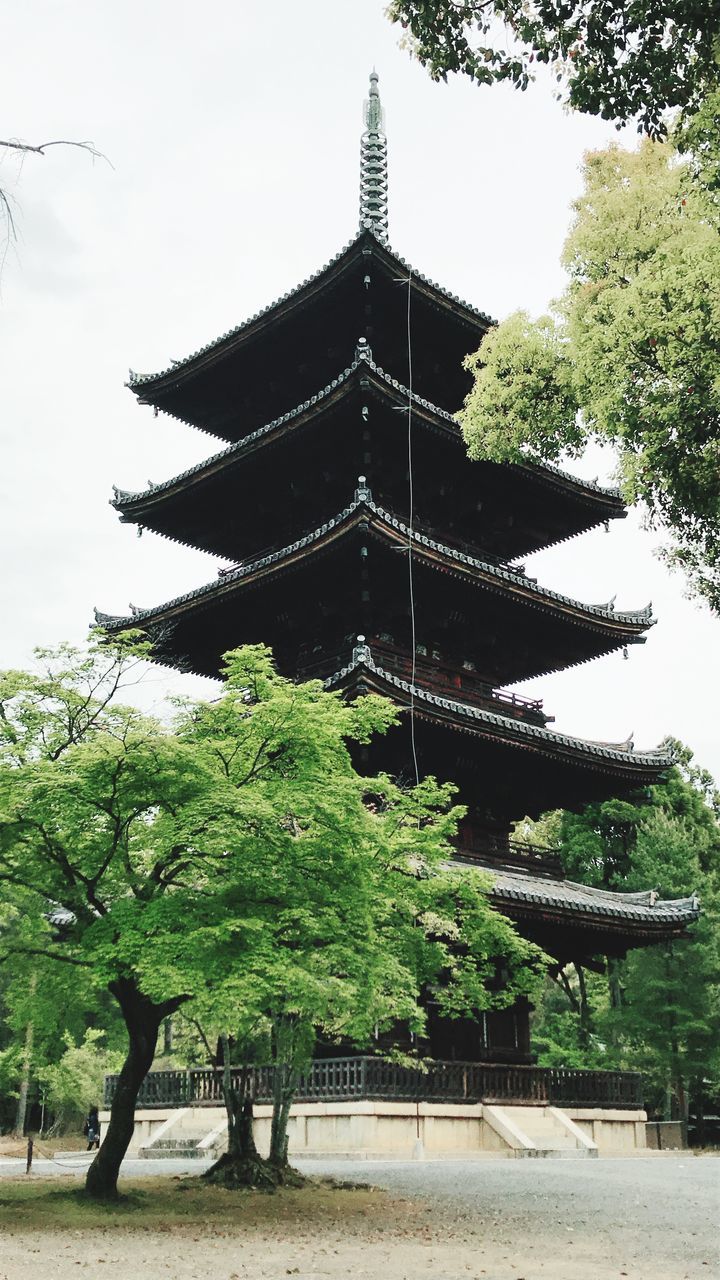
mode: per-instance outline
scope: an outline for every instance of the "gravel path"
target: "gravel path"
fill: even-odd
[[[336,1222],[286,1217],[281,1198],[267,1202],[271,1217],[262,1225],[243,1224],[242,1215],[227,1230],[184,1231],[180,1221],[166,1228],[172,1238],[144,1228],[108,1233],[60,1245],[55,1234],[29,1236],[13,1227],[0,1248],[0,1280],[76,1280],[78,1264],[110,1280],[137,1280],[138,1274],[170,1276],[172,1280],[280,1279],[291,1274],[307,1280],[529,1280],[719,1280],[720,1160],[680,1153],[676,1156],[595,1159],[436,1161],[406,1163],[339,1160],[301,1162],[304,1172],[373,1184],[391,1194],[376,1201],[374,1210],[353,1207],[353,1194]],[[126,1161],[124,1177],[201,1173],[206,1161]],[[37,1161],[32,1177],[81,1178],[83,1168]],[[0,1160],[0,1175],[21,1175],[21,1161]]]
[[[434,1221],[454,1233],[471,1228],[489,1242],[507,1246],[514,1256],[526,1260],[516,1276],[525,1276],[540,1252],[557,1262],[558,1270],[574,1256],[585,1261],[574,1273],[576,1280],[593,1280],[607,1266],[608,1274],[676,1278],[703,1276],[720,1280],[720,1159],[680,1153],[676,1156],[572,1160],[432,1161],[421,1163],[353,1162],[349,1173],[350,1162],[322,1163],[317,1172],[369,1181],[404,1197],[423,1198],[431,1202]]]

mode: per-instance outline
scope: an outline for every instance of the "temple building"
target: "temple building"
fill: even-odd
[[[132,626],[146,630],[158,661],[184,671],[217,677],[223,652],[247,642],[270,644],[280,673],[296,679],[317,678],[350,697],[373,690],[402,707],[401,724],[369,747],[358,765],[414,782],[416,772],[455,782],[468,812],[458,839],[457,860],[489,869],[494,903],[562,966],[681,935],[698,914],[695,899],[659,902],[654,893],[622,894],[572,884],[546,853],[511,840],[511,825],[524,816],[642,792],[671,764],[663,752],[582,740],[556,730],[542,704],[504,687],[639,645],[653,622],[650,606],[634,610],[581,602],[542,586],[522,566],[523,557],[626,515],[619,493],[548,466],[470,462],[455,416],[471,386],[462,360],[477,349],[492,320],[410,267],[388,244],[387,151],[377,77],[372,73],[361,148],[360,226],[351,242],[316,274],[226,335],[158,374],[129,376],[138,400],[218,438],[223,448],[198,465],[140,493],[115,490],[113,503],[122,520],[216,555],[224,561],[215,580],[168,602],[121,617],[96,615],[110,633]],[[529,1062],[528,1010],[519,1006],[476,1022],[430,1023],[430,1050],[437,1059]]]

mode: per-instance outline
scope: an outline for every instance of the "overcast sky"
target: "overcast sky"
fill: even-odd
[[[559,260],[584,151],[617,139],[611,125],[563,113],[546,84],[523,94],[460,83],[437,85],[398,46],[399,31],[383,18],[384,0],[204,0],[127,0],[115,5],[94,0],[29,0],[4,10],[2,135],[37,143],[51,138],[92,139],[113,166],[68,148],[0,164],[0,184],[16,198],[19,240],[4,262],[0,302],[2,378],[3,666],[28,664],[33,645],[84,638],[94,606],[124,614],[129,601],[147,607],[215,577],[216,560],[120,524],[108,503],[112,482],[131,490],[168,477],[216,450],[214,440],[137,404],[124,385],[128,369],[155,372],[234,326],[321,266],[354,235],[357,225],[359,143],[369,70],[377,66],[389,137],[390,244],[416,268],[499,319],[520,306],[539,314],[564,285]],[[619,742],[633,730],[637,747],[655,746],[667,733],[683,739],[720,778],[717,677],[718,624],[704,608],[685,600],[683,579],[669,575],[652,553],[659,538],[642,532],[634,516],[526,561],[539,582],[594,604],[616,595],[619,609],[653,603],[658,620],[646,645],[519,688],[543,699],[559,730]],[[210,690],[213,684],[154,670],[138,697],[159,704],[167,689]],[[596,454],[578,469],[606,479],[613,460]]]

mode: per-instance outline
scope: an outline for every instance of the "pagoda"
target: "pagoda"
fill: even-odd
[[[138,626],[151,638],[156,660],[181,670],[217,677],[223,652],[245,643],[267,643],[283,676],[318,679],[349,697],[373,690],[402,707],[399,726],[364,750],[358,766],[409,780],[428,775],[455,782],[468,812],[458,839],[457,858],[490,871],[493,902],[562,966],[680,935],[698,913],[695,899],[659,902],[654,893],[622,894],[572,884],[545,853],[510,839],[511,823],[524,816],[646,790],[671,763],[664,753],[578,739],[555,730],[541,703],[504,690],[506,686],[640,644],[653,621],[650,607],[619,611],[612,602],[588,605],[543,587],[523,569],[522,557],[626,515],[619,493],[545,465],[470,462],[455,417],[471,385],[462,363],[494,322],[408,265],[388,244],[387,146],[376,73],[371,74],[361,147],[360,226],[352,241],[316,274],[230,332],[156,375],[130,374],[129,386],[141,402],[219,438],[224,447],[202,463],[142,492],[113,491],[120,519],[223,558],[216,580],[156,607],[95,619],[111,633]],[[437,1058],[529,1060],[528,1009],[520,1006],[473,1023],[430,1021],[430,1050]]]

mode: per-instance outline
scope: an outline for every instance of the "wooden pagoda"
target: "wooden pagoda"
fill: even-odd
[[[454,416],[470,387],[462,360],[479,345],[491,319],[420,274],[388,246],[386,142],[376,76],[372,74],[362,139],[360,225],[355,238],[318,273],[234,330],[156,375],[129,375],[137,399],[219,438],[225,446],[206,461],[139,494],[116,489],[113,504],[124,520],[224,558],[216,580],[167,603],[122,617],[95,615],[110,632],[141,626],[152,639],[158,662],[215,677],[224,652],[245,642],[271,644],[279,672],[297,679],[316,677],[351,696],[370,690],[389,696],[405,710],[400,726],[370,747],[364,766],[413,779],[416,758],[420,774],[455,781],[469,812],[460,836],[457,856],[491,870],[496,905],[562,964],[679,935],[698,913],[694,899],[659,903],[653,894],[617,894],[570,884],[542,852],[510,841],[510,824],[522,816],[635,792],[656,781],[670,762],[661,752],[581,740],[553,730],[541,702],[503,691],[503,686],[639,644],[653,622],[650,606],[632,612],[580,602],[543,587],[519,563],[523,556],[625,515],[619,494],[546,466],[470,462]],[[477,1023],[431,1025],[431,1048],[437,1058],[528,1058],[527,1011],[518,1008]]]

